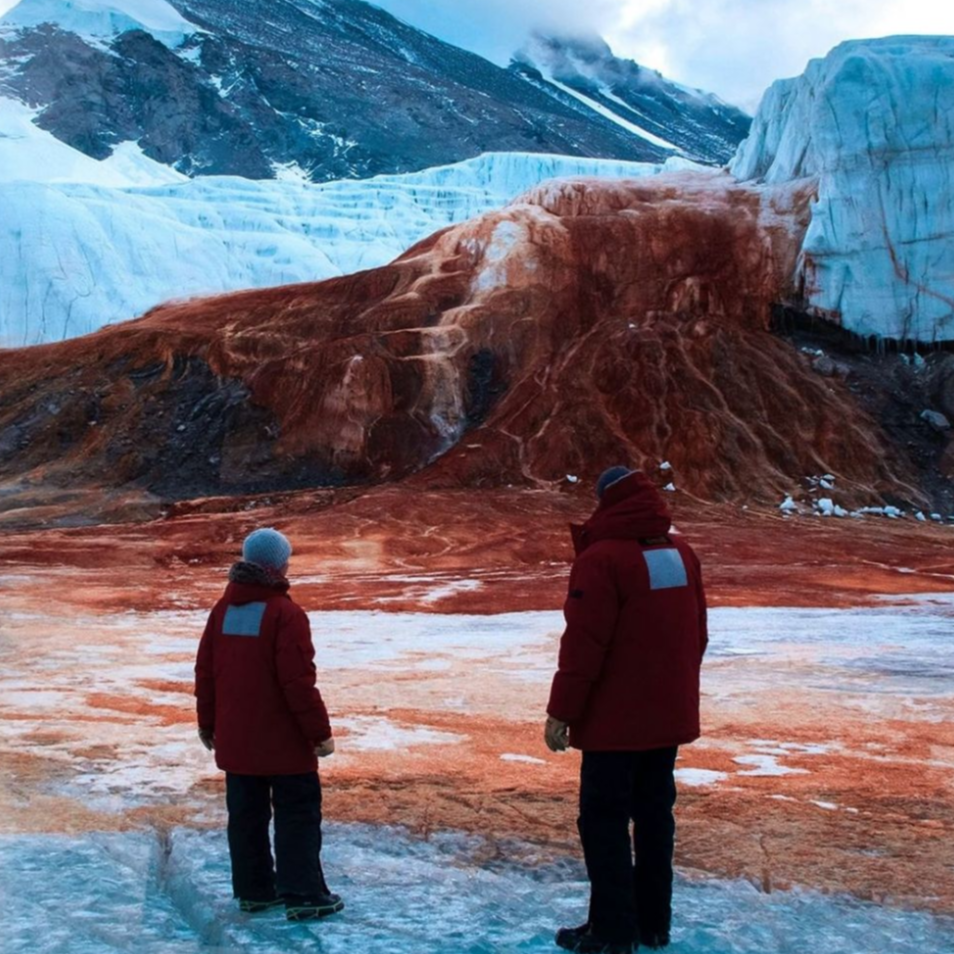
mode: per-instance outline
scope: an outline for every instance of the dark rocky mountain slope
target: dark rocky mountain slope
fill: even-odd
[[[175,0],[162,6],[180,20],[174,31],[136,20],[133,4],[128,18],[104,17],[94,1],[80,7],[53,0],[24,0],[5,17],[0,32],[0,92],[37,108],[39,125],[93,158],[105,158],[121,141],[137,141],[148,156],[188,174],[230,174],[269,179],[283,167],[293,167],[314,181],[417,170],[493,151],[527,151],[659,162],[675,152],[655,138],[669,139],[690,158],[705,162],[724,162],[748,129],[749,118],[721,103],[685,95],[676,87],[660,83],[635,106],[606,101],[625,118],[570,96],[525,64],[510,71],[441,41],[360,0]],[[637,114],[650,135],[639,135],[626,125]],[[123,8],[123,0],[111,0],[109,8]],[[625,96],[633,83],[618,86]]]

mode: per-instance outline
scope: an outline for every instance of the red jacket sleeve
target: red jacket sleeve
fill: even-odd
[[[215,721],[215,688],[213,664],[213,639],[215,610],[209,617],[199,644],[195,667],[195,690],[197,718],[199,728],[210,732],[214,731]]]
[[[278,679],[286,700],[306,737],[316,745],[329,739],[332,735],[328,714],[316,682],[315,652],[307,616],[299,607],[290,607],[291,612],[285,610],[279,623],[276,638],[276,665]]]
[[[566,628],[561,640],[558,668],[553,680],[547,712],[553,717],[571,725],[583,715],[591,688],[600,675],[606,654],[614,636],[619,610],[619,598],[611,561],[589,550],[577,558],[570,576],[569,591],[564,610]]]

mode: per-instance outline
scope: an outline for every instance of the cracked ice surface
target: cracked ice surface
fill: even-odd
[[[347,899],[344,914],[316,925],[287,925],[280,911],[252,917],[240,914],[232,901],[224,833],[183,830],[62,836],[19,836],[0,839],[0,867],[5,885],[29,885],[30,904],[5,904],[5,954],[97,954],[134,949],[140,954],[183,954],[209,950],[275,952],[317,950],[327,954],[400,952],[490,954],[552,951],[554,927],[585,919],[586,887],[581,863],[570,861],[542,863],[520,844],[487,862],[480,838],[441,833],[423,842],[396,830],[355,825],[328,825],[325,860],[333,886]],[[746,882],[677,879],[673,954],[755,954],[793,952],[922,954],[949,949],[954,940],[954,921],[808,892],[762,893]]]

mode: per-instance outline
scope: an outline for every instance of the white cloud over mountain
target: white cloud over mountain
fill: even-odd
[[[596,32],[607,38],[616,53],[657,69],[669,78],[713,92],[753,112],[764,90],[776,79],[800,74],[809,59],[823,56],[842,40],[901,34],[954,34],[954,5],[926,0],[672,0],[491,0],[376,0],[379,5],[420,28],[504,64],[533,28]]]

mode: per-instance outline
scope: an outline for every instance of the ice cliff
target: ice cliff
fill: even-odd
[[[771,185],[805,177],[817,178],[817,198],[798,262],[797,282],[803,307],[861,335],[929,342],[954,338],[954,37],[896,37],[843,43],[823,59],[812,61],[801,77],[776,82],[765,95],[747,140],[742,144],[729,169],[742,181],[759,180]]]
[[[494,154],[418,173],[334,182],[318,185],[214,176],[168,183],[176,173],[149,160],[130,142],[102,163],[82,155],[29,123],[23,106],[6,100],[7,110],[0,109],[0,346],[22,346],[74,337],[141,313],[169,299],[321,279],[383,265],[432,232],[495,209],[542,180],[556,176],[632,177],[657,173],[660,165],[527,154]],[[17,171],[23,176],[43,176],[47,181],[2,181]],[[158,173],[167,183],[135,188]]]

